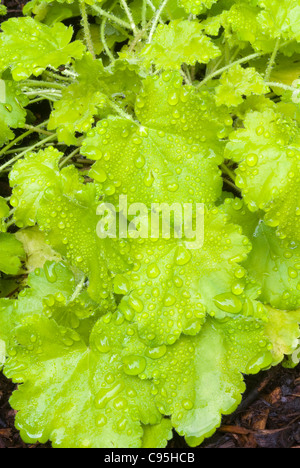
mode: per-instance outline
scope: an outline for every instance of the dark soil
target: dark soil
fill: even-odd
[[[215,435],[205,441],[200,448],[300,448],[300,365],[293,369],[285,369],[279,366],[266,372],[262,372],[255,376],[245,377],[247,389],[240,407],[232,415],[224,417],[221,426],[217,431]],[[51,448],[51,444],[40,444],[28,445],[23,442],[14,426],[15,411],[9,406],[9,399],[15,387],[13,383],[7,379],[0,372],[0,448]],[[7,16],[1,19],[3,20],[21,15],[23,6],[28,2],[25,0],[2,0],[0,3],[4,4],[8,10]],[[183,438],[175,434],[168,446],[174,448],[187,448]]]
[[[8,11],[7,10],[7,15],[8,16],[4,17],[4,21],[10,17],[17,17],[22,15],[22,8],[29,2],[25,0],[0,0],[0,4],[2,4],[6,6]]]

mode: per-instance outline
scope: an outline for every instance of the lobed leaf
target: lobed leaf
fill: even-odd
[[[220,196],[222,182],[218,166],[223,160],[223,143],[221,139],[232,121],[229,115],[222,110],[218,113],[217,108],[208,110],[212,98],[205,92],[199,95],[190,86],[184,86],[178,73],[163,74],[159,79],[151,78],[145,80],[143,88],[137,98],[135,110],[140,123],[120,117],[113,117],[100,121],[83,142],[82,154],[97,161],[89,174],[100,183],[106,200],[118,204],[119,195],[128,195],[128,203],[141,202],[147,205],[157,202],[199,202],[212,203]],[[218,133],[220,140],[215,139]]]
[[[179,20],[175,20],[166,25],[158,25],[151,44],[147,45],[142,52],[141,56],[146,58],[145,64],[149,65],[154,63],[158,69],[180,69],[182,64],[195,65],[196,62],[203,63],[207,63],[221,54],[220,49],[203,33],[203,29],[198,21]]]
[[[16,81],[24,80],[31,75],[38,76],[48,67],[58,68],[61,65],[66,65],[74,58],[80,59],[84,50],[84,46],[80,41],[70,42],[72,38],[73,28],[64,26],[62,23],[57,23],[51,27],[37,22],[33,19],[28,17],[26,18],[12,18],[0,25],[3,31],[0,35],[0,71],[2,72],[9,68],[11,69],[13,78]]]
[[[298,215],[299,209],[299,186],[298,182],[299,172],[298,146],[299,136],[299,131],[297,123],[285,115],[270,109],[263,112],[249,112],[245,119],[245,128],[232,133],[226,151],[227,157],[239,162],[236,183],[241,188],[245,201],[252,211],[260,209],[266,211],[265,220],[266,224],[272,227],[277,227],[277,234],[282,238],[289,238],[299,242],[299,235],[300,219]]]

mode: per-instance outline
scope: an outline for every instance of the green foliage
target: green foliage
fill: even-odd
[[[243,96],[259,95],[268,93],[269,89],[266,85],[261,75],[253,68],[244,69],[239,65],[231,68],[222,75],[219,86],[216,89],[216,99],[217,105],[237,106],[244,102]]]
[[[7,233],[0,233],[0,251],[1,255],[0,264],[0,271],[10,275],[15,275],[19,273],[21,269],[21,260],[24,259],[25,254],[21,243],[16,239],[14,235]]]
[[[0,46],[0,365],[5,375],[19,385],[9,402],[17,412],[16,425],[25,443],[51,441],[55,448],[164,448],[175,430],[193,447],[214,433],[223,416],[237,409],[245,389],[244,377],[279,364],[297,365],[300,330],[300,186],[299,1],[255,0],[142,0],[106,2],[99,0],[33,0],[24,7],[25,16],[1,22]],[[176,210],[191,208],[189,227]],[[153,233],[151,224],[153,216],[162,222]]]
[[[167,25],[159,25],[154,36],[151,44],[147,45],[142,54],[146,59],[145,63],[149,65],[154,63],[158,68],[167,69],[180,69],[183,63],[194,66],[196,62],[201,63],[207,63],[220,55],[220,50],[207,36],[203,34],[201,24],[197,21],[177,20],[171,22]],[[181,41],[184,36],[185,42]]]
[[[38,76],[49,66],[56,68],[61,65],[69,63],[73,57],[78,58],[82,57],[83,49],[82,43],[78,41],[70,43],[74,29],[65,27],[62,23],[57,23],[51,28],[35,21],[31,18],[12,18],[1,25],[3,32],[0,37],[0,71],[4,71],[9,67],[12,71],[13,78],[17,81],[26,79],[31,75]]]

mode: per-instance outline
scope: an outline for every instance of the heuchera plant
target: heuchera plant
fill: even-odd
[[[192,446],[197,446],[220,425],[222,415],[235,411],[245,389],[243,374],[253,374],[281,363],[290,367],[298,364],[300,308],[300,41],[300,0],[31,0],[24,8],[24,17],[2,21],[0,37],[0,190],[0,364],[5,375],[19,385],[9,401],[17,412],[16,425],[26,443],[52,441],[53,447],[82,448],[138,447],[164,448],[175,429]],[[204,204],[204,240],[202,248],[189,249],[187,238],[100,237],[97,228],[101,216],[96,209],[101,201],[117,206],[120,196],[127,196],[128,203],[142,203],[150,210],[152,203]]]

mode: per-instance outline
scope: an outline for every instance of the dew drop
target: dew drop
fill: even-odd
[[[182,246],[178,246],[180,247],[177,247],[175,255],[175,261],[177,265],[182,266],[186,264],[190,261],[192,256],[190,252],[184,247]]]
[[[213,300],[217,307],[221,310],[230,313],[236,314],[241,312],[242,308],[242,302],[235,296],[229,293],[226,293],[215,296]]]
[[[150,358],[156,360],[154,359],[159,359],[165,355],[167,350],[167,349],[166,345],[161,345],[161,346],[153,348],[147,348],[145,352],[145,355]]]
[[[143,372],[145,370],[146,366],[146,360],[143,356],[131,355],[130,356],[126,356],[122,358],[124,372],[128,375],[134,376],[139,374]]]

